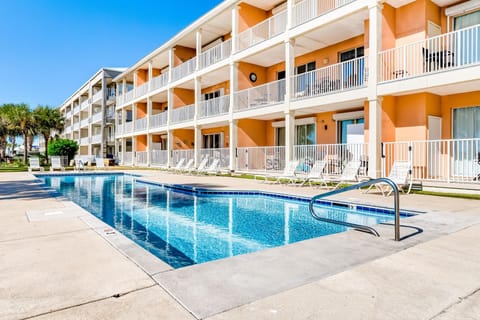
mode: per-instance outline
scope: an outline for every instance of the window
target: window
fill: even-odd
[[[463,65],[480,62],[480,33],[478,32],[478,28],[469,28],[469,27],[480,24],[480,11],[476,11],[464,15],[458,16],[454,18],[454,30],[459,30],[455,38],[455,65]]]
[[[214,148],[219,148],[223,147],[223,133],[217,133],[215,134],[211,134],[203,135],[203,148],[209,149]]]
[[[302,125],[295,125],[295,145],[314,145],[316,142],[316,135],[315,124],[306,124]],[[285,136],[286,132],[285,127],[277,127],[275,132],[276,142],[276,146],[285,146],[286,142]]]
[[[364,63],[363,59],[355,60],[356,59],[364,56],[364,47],[359,47],[354,49],[340,53],[339,58],[340,62],[345,62],[342,66],[342,74],[344,86],[348,88],[348,87],[355,86],[363,84],[364,78]]]
[[[210,92],[204,94],[204,100],[209,100],[220,97],[222,94],[223,96],[223,89],[219,89],[221,90],[218,90]]]
[[[454,109],[452,118],[453,134],[453,139],[473,139],[471,140],[460,140],[460,142],[453,144],[452,149],[454,161],[453,166],[453,170],[455,175],[477,176],[478,172],[478,161],[480,157],[480,140],[472,140],[480,137],[480,106],[470,107]]]
[[[338,137],[337,141],[340,143],[364,143],[364,118],[360,118],[358,119],[353,119],[338,121]]]
[[[297,81],[296,82],[296,91],[294,92],[305,92],[305,91],[310,89],[312,84],[315,80],[315,73],[307,73],[316,69],[316,65],[315,61],[302,65],[298,66],[297,66],[295,71],[297,75],[302,75],[296,77]]]

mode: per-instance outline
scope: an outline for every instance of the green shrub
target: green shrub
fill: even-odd
[[[67,156],[68,158],[68,162],[73,159],[79,148],[79,147],[76,141],[71,140],[67,139],[57,139],[55,140],[49,144],[48,149],[48,153],[49,155],[58,156]]]

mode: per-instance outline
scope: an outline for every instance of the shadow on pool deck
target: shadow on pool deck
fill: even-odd
[[[34,180],[27,180],[23,181],[0,182],[0,200],[29,199],[42,199],[50,195],[48,191],[46,191],[38,181]]]

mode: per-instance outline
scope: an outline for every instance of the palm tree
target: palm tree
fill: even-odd
[[[7,123],[7,119],[3,109],[4,109],[3,106],[0,106],[0,159],[5,159],[6,154],[6,150],[8,143],[7,139],[8,135]]]
[[[27,104],[22,103],[20,104],[14,104],[11,110],[9,117],[9,125],[12,130],[16,130],[23,135],[24,145],[24,156],[23,161],[26,165],[28,157],[28,136],[34,129],[34,121],[33,114]]]
[[[3,118],[5,122],[7,134],[7,143],[9,139],[10,140],[11,150],[12,148],[12,152],[14,155],[16,144],[16,139],[20,134],[21,136],[21,132],[19,129],[14,123],[15,111],[16,105],[14,104],[3,104],[1,107],[1,112],[3,116]]]
[[[53,139],[52,134],[57,133],[55,134],[61,133],[64,129],[65,121],[62,115],[59,110],[46,106],[39,105],[33,112],[35,123],[36,131],[43,137],[45,144],[45,157],[48,162],[48,144],[51,139]]]

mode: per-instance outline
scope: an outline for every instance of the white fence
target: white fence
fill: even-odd
[[[134,122],[135,130],[136,132],[143,131],[147,129],[147,117],[144,118],[135,120]]]
[[[244,90],[236,92],[235,95],[236,102],[235,111],[241,111],[249,109],[261,108],[264,107],[279,103],[283,103],[285,99],[285,79],[275,81]]]
[[[195,110],[195,106],[194,104],[186,106],[175,108],[172,111],[172,123],[177,123],[189,121],[194,119]]]
[[[219,97],[207,100],[201,101],[200,103],[199,114],[200,112],[199,118],[203,118],[221,115],[228,114],[229,110],[230,102],[230,95],[225,95]]]
[[[92,116],[92,123],[101,122],[103,119],[103,114],[101,111],[96,113]]]
[[[293,99],[299,99],[327,94],[340,91],[362,87],[366,85],[367,81],[367,69],[365,56],[358,58],[332,65],[308,72],[296,75],[293,78],[294,92]]]
[[[133,129],[133,121],[128,122],[124,123],[123,133],[125,134],[132,133]]]
[[[173,75],[173,80],[175,81],[193,73],[196,69],[196,62],[197,58],[193,56],[193,58],[183,63],[176,67],[172,69]]]
[[[124,95],[124,99],[123,103],[128,103],[132,101],[134,97],[134,91],[133,89],[129,91]]]
[[[100,134],[96,134],[91,137],[91,143],[94,144],[100,144],[102,141],[102,135]]]
[[[103,97],[103,90],[101,90],[97,92],[93,95],[92,100],[92,102],[95,102],[102,99]]]
[[[237,41],[238,39],[238,44],[237,49],[240,51],[248,48],[258,43],[262,42],[282,33],[286,31],[287,15],[287,11],[283,11],[279,13],[238,34]]]
[[[285,147],[281,146],[276,146],[272,147],[247,147],[237,148],[237,152],[236,170],[242,172],[274,171],[278,172],[283,170],[285,166]]]
[[[214,47],[207,50],[201,54],[200,59],[201,67],[204,68],[214,64],[223,60],[227,58],[231,55],[231,50],[232,46],[231,39],[223,42],[219,44]]]
[[[151,164],[154,166],[166,166],[168,162],[168,150],[152,150],[151,155]]]
[[[135,160],[135,165],[140,166],[146,166],[148,163],[148,153],[145,151],[137,151],[135,154],[136,159]]]
[[[140,97],[148,93],[148,82],[142,84],[141,85],[136,87],[135,90],[135,97]]]
[[[88,126],[89,122],[89,118],[87,118],[80,121],[80,126],[81,128],[86,127]]]
[[[421,75],[439,71],[452,69],[480,63],[480,25],[470,27],[433,37],[399,47],[386,50],[379,53],[380,73],[380,81],[387,81]]]
[[[201,149],[200,154],[201,152],[201,158],[204,159],[205,157],[208,158],[207,166],[211,164],[215,158],[219,160],[219,167],[220,169],[229,170],[230,160],[229,148],[209,148],[207,149]]]
[[[293,12],[295,26],[302,24],[311,20],[328,12],[346,4],[356,1],[354,0],[305,0],[297,3],[294,7],[294,14]]]
[[[403,160],[410,161],[412,165],[412,176],[415,181],[449,182],[458,183],[480,183],[479,179],[480,169],[480,139],[456,139],[452,140],[438,140],[383,143],[383,155],[382,174],[387,177],[394,162],[398,160]]]
[[[172,150],[171,159],[171,167],[175,167],[180,160],[180,159],[184,158],[185,159],[185,163],[188,162],[189,159],[194,159],[194,149],[181,149],[177,150]]]
[[[168,73],[164,73],[157,76],[152,79],[151,90],[155,90],[163,87],[167,85],[168,83]]]
[[[123,165],[132,165],[133,163],[133,152],[125,152],[123,155]]]
[[[164,112],[151,116],[150,125],[151,128],[157,128],[168,125],[167,124],[168,113],[169,112],[165,111]]]

